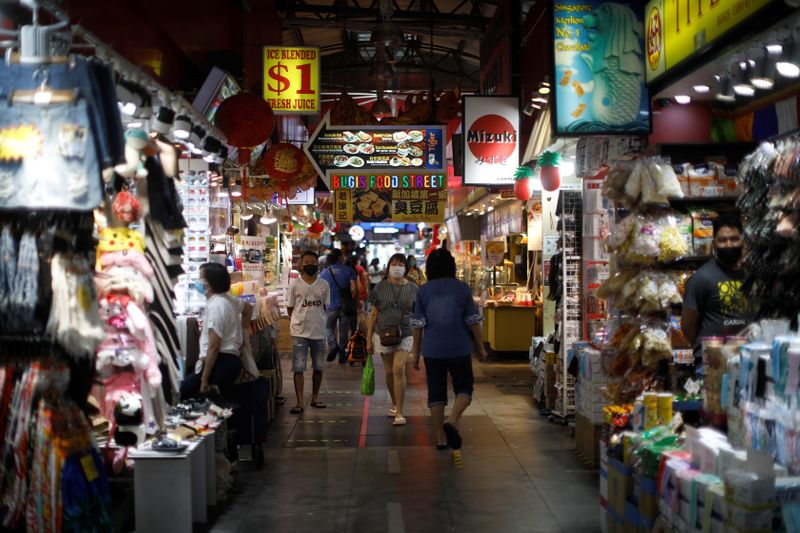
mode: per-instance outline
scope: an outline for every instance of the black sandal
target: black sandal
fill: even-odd
[[[299,406],[294,406],[290,411],[291,414],[299,414],[303,413],[304,409],[303,407]]]
[[[454,450],[459,450],[462,445],[462,439],[456,427],[449,423],[444,423],[443,427],[447,440],[448,446]]]

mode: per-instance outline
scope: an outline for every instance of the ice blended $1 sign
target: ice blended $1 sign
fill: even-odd
[[[319,49],[314,47],[290,47],[268,46],[263,48],[264,80],[263,86],[264,98],[271,106],[275,114],[318,114],[320,109],[320,75]]]

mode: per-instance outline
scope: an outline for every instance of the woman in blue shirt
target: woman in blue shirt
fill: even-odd
[[[429,406],[436,434],[437,449],[460,449],[462,440],[457,428],[460,417],[471,402],[473,390],[473,376],[471,355],[474,350],[482,360],[486,358],[486,352],[483,344],[482,317],[474,303],[471,291],[467,285],[456,279],[456,265],[453,256],[445,249],[437,249],[431,253],[426,262],[426,267],[428,282],[420,287],[411,324],[413,331],[412,359],[415,369],[419,369],[420,353],[424,355]],[[445,421],[445,408],[447,404],[447,376],[449,372],[452,379],[455,402],[449,416]]]

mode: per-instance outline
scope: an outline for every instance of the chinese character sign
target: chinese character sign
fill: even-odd
[[[465,96],[463,114],[465,131],[463,137],[464,170],[463,177],[464,185],[475,186],[512,185],[514,172],[519,164],[519,99],[514,97]]]
[[[441,174],[407,175],[367,175],[333,175],[331,179],[334,202],[334,216],[336,221],[345,223],[358,221],[365,222],[443,222],[447,202],[446,175]]]

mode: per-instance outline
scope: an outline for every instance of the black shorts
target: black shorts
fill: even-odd
[[[452,378],[454,395],[464,395],[471,398],[473,393],[473,386],[474,382],[471,355],[462,357],[440,358],[433,358],[425,357],[425,367],[428,390],[428,406],[447,405],[447,378],[448,372]]]

